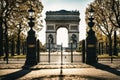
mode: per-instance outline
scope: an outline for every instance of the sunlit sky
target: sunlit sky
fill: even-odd
[[[88,5],[89,4],[95,0],[41,0],[44,7],[43,12],[42,10],[43,19],[45,19],[46,15],[45,16],[46,11],[53,11],[64,10],[62,9],[70,11],[74,10],[78,10],[80,13],[80,18],[81,20],[79,24],[79,30],[80,28],[79,32],[80,30],[79,36],[79,40],[85,39],[86,37],[86,26],[87,26],[85,22],[85,10]],[[57,40],[57,43],[61,43],[62,42],[63,44],[66,43],[67,39],[66,41],[66,37],[68,37],[66,32],[67,32],[66,28],[64,29],[65,28],[61,28],[56,32],[58,32],[57,36],[59,40]],[[46,24],[44,20],[44,25],[44,26],[40,32],[38,33],[38,37],[42,43],[43,44],[45,44],[46,38],[45,38],[46,36],[45,32],[46,30],[45,31],[46,27],[45,23]],[[62,31],[63,34],[58,34]],[[62,35],[62,40],[61,38]],[[62,41],[63,40],[65,41]]]

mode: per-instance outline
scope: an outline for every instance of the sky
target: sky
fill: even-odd
[[[80,18],[81,20],[79,24],[79,32],[80,32],[79,36],[79,40],[85,39],[86,37],[86,26],[87,26],[85,22],[85,10],[88,5],[95,0],[41,0],[42,3],[44,7],[42,13],[43,18],[44,22],[43,20],[43,26],[42,30],[38,33],[38,37],[42,43],[43,44],[45,44],[46,38],[45,39],[46,35],[45,33],[46,25],[45,20],[44,20],[46,16],[46,14],[45,16],[46,11],[53,11],[64,10],[62,9],[70,11],[74,10],[78,10],[80,13]],[[65,39],[66,37],[67,36],[66,29],[64,29],[60,28],[60,30],[58,29],[58,35],[56,36],[60,39],[56,42],[59,43],[61,43],[60,37],[61,35],[63,39],[64,38],[64,43],[62,44],[66,43],[67,40]],[[65,33],[63,34],[59,34],[59,32],[60,32],[63,31],[62,33]],[[64,37],[62,36],[65,34],[66,34],[66,36]]]

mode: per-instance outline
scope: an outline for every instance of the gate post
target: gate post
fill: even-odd
[[[82,43],[82,62],[85,63],[85,40],[83,40]]]
[[[36,42],[35,31],[33,30],[33,26],[36,24],[32,21],[34,20],[33,15],[30,15],[29,18],[29,22],[28,23],[30,27],[30,30],[28,31],[27,42],[27,51],[26,60],[24,66],[21,68],[26,69],[28,69],[35,65],[37,65],[37,61],[36,52]],[[27,11],[31,14],[35,12],[32,8],[31,6],[30,10]]]
[[[95,11],[92,9],[92,5],[91,8],[89,12],[90,12],[90,16],[89,20],[88,25],[90,28],[90,29],[88,32],[87,31],[88,35],[86,39],[86,50],[87,48],[86,53],[86,63],[88,64],[92,64],[97,63],[97,58],[96,47],[97,39],[95,35],[95,33],[92,28],[93,27],[95,23],[93,21],[94,19],[92,13]]]

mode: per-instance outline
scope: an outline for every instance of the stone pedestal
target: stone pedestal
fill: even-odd
[[[86,43],[87,41],[86,46],[86,63],[88,64],[92,64],[97,63],[97,57],[96,48],[96,44],[97,40],[95,36],[95,33],[91,28],[88,33],[88,35],[86,39]]]
[[[37,60],[36,47],[36,43],[35,30],[34,32],[32,28],[28,33],[27,42],[27,52],[25,66],[24,64],[23,68],[27,68],[31,67],[35,65],[37,65]]]

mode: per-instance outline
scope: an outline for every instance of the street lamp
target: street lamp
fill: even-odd
[[[91,22],[88,22],[88,26],[89,26],[91,30],[92,28],[93,27],[95,23],[93,22],[94,18],[93,15],[94,17],[94,12],[95,12],[92,7],[92,5],[89,11],[90,15],[89,20]]]
[[[70,42],[71,44],[71,63],[73,63],[73,40],[72,38]]]
[[[51,42],[51,38],[50,35],[48,39],[49,41],[49,57],[48,55],[49,62],[50,64],[50,53],[51,49],[50,51],[51,47],[50,49],[51,44],[50,46]]]
[[[93,16],[94,12],[93,7],[92,9],[92,5],[89,11],[90,15],[88,25],[90,29],[89,30],[87,33],[88,35],[86,39],[86,50],[87,48],[86,53],[86,63],[89,64],[97,63],[97,58],[96,49],[96,45],[97,39],[95,35],[95,33],[92,28],[93,27],[95,23],[93,22],[94,18]]]
[[[34,27],[34,21],[33,23],[34,17],[33,19],[34,15],[34,11],[35,12],[32,8],[32,7],[28,10],[29,16],[29,18],[27,18],[31,21],[27,23],[29,24],[29,25],[32,30],[33,25]]]
[[[28,25],[29,23],[30,30],[28,31],[27,44],[27,52],[25,65],[23,67],[24,69],[29,68],[32,66],[37,65],[37,58],[36,54],[37,56],[36,47],[36,42],[35,31],[33,30],[33,26],[36,24],[32,21],[34,20],[33,15],[34,17],[34,12],[35,12],[32,8],[32,7],[28,10],[29,14],[29,19],[28,17],[29,20]]]
[[[89,11],[90,15],[90,17],[93,17],[94,16],[94,12],[95,12],[92,7],[92,5]]]
[[[60,70],[61,68],[60,73],[60,77],[63,77],[62,73],[62,69],[63,59],[63,48],[61,43],[61,66]]]
[[[29,16],[29,18],[32,18],[33,17],[35,12],[32,8],[32,7],[28,10]]]

